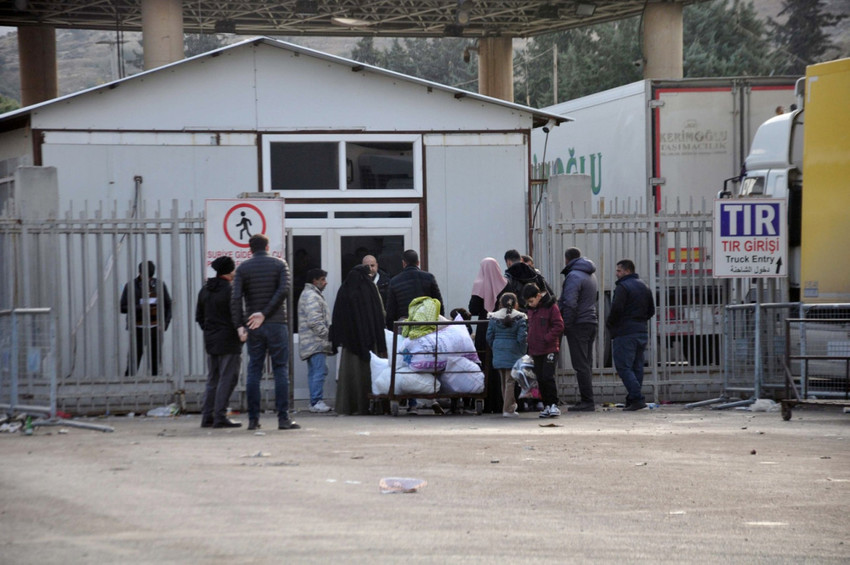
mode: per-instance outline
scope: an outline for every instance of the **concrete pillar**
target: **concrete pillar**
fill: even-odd
[[[23,26],[18,28],[18,41],[21,93],[21,103],[24,107],[58,97],[58,85],[56,55],[56,42],[55,27],[41,26],[35,27]]]
[[[478,45],[479,85],[479,93],[511,102],[514,102],[513,73],[513,54],[511,37],[480,38]]]
[[[180,60],[184,58],[183,19],[181,0],[142,0],[142,20],[144,63],[145,70],[156,68]]]
[[[647,3],[644,15],[644,79],[679,79],[683,77],[683,4],[662,1]]]

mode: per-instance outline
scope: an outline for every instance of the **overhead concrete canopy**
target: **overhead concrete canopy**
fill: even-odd
[[[640,15],[648,4],[690,4],[703,0],[667,0],[663,2],[636,0],[581,2],[569,0],[373,0],[366,2],[358,0],[206,0],[182,2],[183,32],[188,33],[233,33],[246,35],[435,37],[458,36],[475,38],[503,36],[525,38]],[[12,0],[0,3],[0,26],[47,26],[62,28],[142,31],[142,0]]]

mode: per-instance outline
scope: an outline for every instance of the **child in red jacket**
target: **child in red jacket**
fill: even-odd
[[[560,416],[555,375],[561,337],[564,327],[563,320],[555,299],[532,283],[525,286],[522,292],[526,304],[528,331],[527,340],[528,354],[533,358],[535,374],[537,378],[545,409],[539,414],[540,419]]]

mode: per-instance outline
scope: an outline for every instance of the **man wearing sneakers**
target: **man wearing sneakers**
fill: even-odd
[[[299,299],[297,307],[298,317],[299,351],[301,359],[306,361],[308,366],[308,383],[310,398],[310,413],[326,413],[332,409],[323,402],[323,389],[327,371],[327,355],[332,353],[333,349],[329,340],[330,311],[322,292],[327,285],[327,272],[318,268],[312,268],[306,274],[307,281]]]
[[[527,351],[533,360],[535,373],[544,405],[543,411],[539,415],[540,419],[560,416],[555,375],[561,337],[564,327],[562,317],[554,297],[540,290],[534,283],[529,283],[522,290],[527,310]]]
[[[641,390],[644,370],[644,352],[648,342],[648,329],[647,322],[655,315],[655,304],[652,292],[636,273],[633,261],[625,259],[618,262],[616,268],[617,279],[609,314],[606,320],[606,325],[612,338],[612,354],[615,367],[627,391],[626,405],[623,411],[635,411],[648,408]]]

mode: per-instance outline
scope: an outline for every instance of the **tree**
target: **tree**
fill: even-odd
[[[0,114],[6,113],[20,108],[20,103],[16,100],[0,95]]]
[[[394,39],[388,48],[382,51],[375,48],[372,38],[362,38],[352,51],[351,58],[358,61],[412,76],[473,91],[477,90],[477,65],[463,62],[463,54],[466,47],[470,46],[470,40],[461,38],[423,39]]]
[[[532,106],[539,107],[552,104],[553,46],[558,45],[558,101],[565,101],[642,79],[640,17],[618,21],[570,30],[532,39],[524,50],[515,57],[515,90],[518,100]],[[758,20],[751,0],[717,0],[686,5],[683,13],[684,77],[733,76],[771,74],[775,69],[764,22]]]
[[[184,34],[184,49],[185,57],[190,57],[211,51],[223,47],[226,43],[220,34]]]
[[[516,99],[533,107],[540,107],[552,104],[554,99],[552,84],[554,73],[553,54],[556,44],[558,52],[558,101],[568,100],[638,80],[641,76],[640,68],[634,63],[640,60],[638,33],[639,18],[632,18],[619,21],[580,28],[538,37],[529,41],[526,49],[515,56],[514,67],[518,75],[515,79]]]
[[[766,35],[766,24],[757,17],[752,1],[734,0],[730,3],[725,0],[716,0],[712,2],[699,3],[686,7],[683,18],[684,77],[704,77],[758,75],[769,75],[775,72],[776,67]]]
[[[822,0],[782,0],[783,8],[778,15],[787,17],[786,23],[781,24],[771,18],[767,21],[771,29],[779,71],[786,74],[803,75],[807,65],[828,60],[827,53],[836,47],[825,32],[825,28],[833,27],[846,18],[846,14],[838,15],[827,13]]]
[[[359,62],[375,66],[380,66],[382,53],[374,47],[374,37],[364,37],[359,40],[351,53],[350,58]]]

